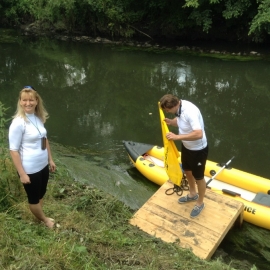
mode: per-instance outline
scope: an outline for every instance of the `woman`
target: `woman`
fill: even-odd
[[[20,91],[17,105],[17,109],[9,129],[9,145],[11,157],[16,168],[21,181],[27,194],[29,206],[30,210],[36,218],[44,223],[49,228],[54,228],[54,220],[46,216],[42,210],[43,202],[43,198],[45,194],[49,177],[49,168],[53,173],[56,168],[55,164],[52,158],[48,139],[46,138],[47,132],[43,125],[48,117],[48,113],[44,107],[42,99],[32,86],[26,86]]]

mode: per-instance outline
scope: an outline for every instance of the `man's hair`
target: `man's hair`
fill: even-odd
[[[160,100],[160,105],[162,109],[170,109],[178,105],[179,103],[179,98],[171,94],[167,94],[163,96]]]

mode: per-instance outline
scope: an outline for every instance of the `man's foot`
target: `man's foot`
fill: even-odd
[[[196,204],[191,212],[190,217],[193,218],[194,218],[200,215],[201,211],[203,210],[205,206],[203,202],[201,206],[198,206]]]
[[[178,203],[182,204],[180,203],[185,203],[195,201],[199,198],[198,194],[197,193],[194,197],[190,197],[187,195],[182,197],[178,199]]]

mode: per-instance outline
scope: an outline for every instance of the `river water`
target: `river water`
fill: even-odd
[[[176,52],[157,53],[114,46],[57,41],[46,39],[33,40],[14,35],[12,37],[0,39],[0,101],[10,108],[7,113],[10,118],[15,111],[18,94],[24,85],[33,85],[42,97],[50,116],[46,124],[50,140],[69,146],[79,148],[90,160],[99,156],[118,170],[127,172],[132,179],[148,184],[146,180],[132,168],[121,141],[126,140],[162,145],[161,131],[157,104],[161,96],[167,93],[172,93],[197,105],[203,114],[210,149],[209,159],[218,162],[227,162],[232,156],[236,156],[231,165],[235,168],[265,177],[270,179],[270,171],[269,167],[270,153],[268,149],[270,129],[269,120],[270,108],[269,104],[270,94],[270,85],[269,81],[270,67],[269,62],[261,60],[249,61],[222,60],[215,58],[185,55]],[[153,192],[158,187],[150,185]]]

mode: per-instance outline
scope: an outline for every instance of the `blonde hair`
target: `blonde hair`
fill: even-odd
[[[35,114],[44,124],[46,121],[49,117],[48,113],[43,104],[43,101],[39,94],[35,91],[33,87],[29,86],[25,87],[20,91],[18,100],[17,104],[17,108],[14,116],[13,117],[13,118],[17,117],[21,117],[24,118],[25,121],[29,121],[28,120],[24,111],[21,105],[20,104],[21,98],[24,93],[28,94],[32,97],[37,100],[37,105],[35,109]]]

